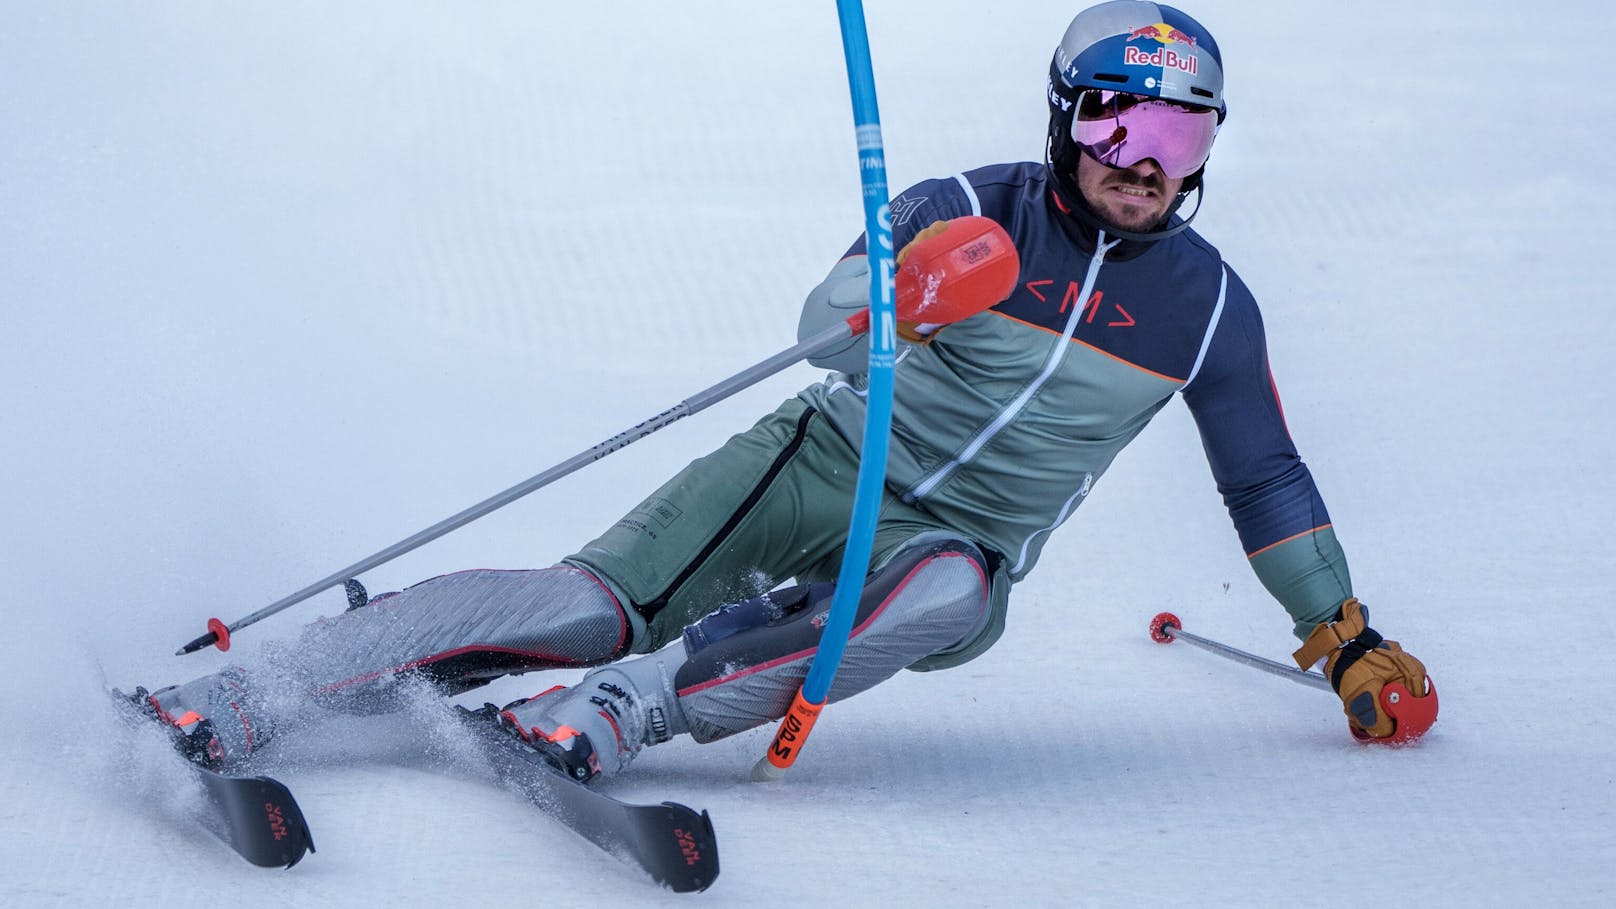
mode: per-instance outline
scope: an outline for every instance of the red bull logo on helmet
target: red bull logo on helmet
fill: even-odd
[[[1176,69],[1187,74],[1194,75],[1198,74],[1198,60],[1194,54],[1182,55],[1171,49],[1160,48],[1152,52],[1145,52],[1131,46],[1125,49],[1124,64],[1129,65],[1160,67],[1167,69]]]
[[[1125,50],[1124,61],[1125,65],[1151,66],[1177,70],[1192,75],[1198,74],[1198,59],[1194,53],[1183,54],[1165,45],[1186,45],[1192,49],[1197,47],[1196,37],[1165,23],[1157,23],[1135,29],[1128,33],[1126,41],[1129,45]],[[1153,50],[1145,50],[1131,45],[1133,41],[1147,39],[1161,45]]]
[[[1163,44],[1185,44],[1193,48],[1197,46],[1196,37],[1165,23],[1158,23],[1153,25],[1144,26],[1129,32],[1126,41],[1130,42],[1141,39],[1151,39]]]

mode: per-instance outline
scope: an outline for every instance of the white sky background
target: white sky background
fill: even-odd
[[[12,685],[0,705],[0,903],[186,905],[198,895],[174,870],[201,871],[236,904],[336,905],[565,892],[613,901],[667,899],[503,795],[411,761],[410,735],[380,720],[353,724],[333,759],[287,766],[322,851],[286,875],[247,869],[215,844],[146,816],[110,783],[97,686],[168,683],[222,665],[222,655],[169,656],[213,614],[230,621],[600,441],[791,343],[799,302],[862,226],[851,118],[833,4],[115,3],[0,1],[0,575]],[[1586,0],[1542,10],[1514,3],[1357,4],[1324,10],[1249,0],[1194,5],[1223,48],[1231,114],[1214,154],[1200,228],[1263,303],[1275,373],[1293,433],[1320,483],[1375,623],[1426,661],[1443,694],[1443,721],[1418,751],[1357,749],[1330,698],[1143,637],[1150,615],[1171,607],[1192,629],[1283,660],[1295,642],[1245,565],[1183,409],[1175,404],[1124,454],[1013,598],[1010,633],[990,655],[958,671],[896,680],[829,712],[804,760],[781,787],[741,783],[765,735],[648,751],[618,792],[712,809],[725,866],[707,901],[736,906],[779,896],[807,857],[823,859],[812,901],[1137,905],[1359,905],[1368,898],[1478,905],[1605,905],[1614,893],[1616,676],[1601,638],[1616,565],[1607,542],[1613,442],[1610,140],[1616,103],[1594,80],[1563,84],[1601,9]],[[870,26],[892,186],[1041,153],[1047,61],[1076,4],[947,2],[871,4]],[[804,365],[364,577],[376,593],[456,568],[547,565],[605,527],[664,477],[817,376]],[[331,592],[240,635],[246,649],[342,606]],[[533,676],[496,685],[496,701],[550,685]]]

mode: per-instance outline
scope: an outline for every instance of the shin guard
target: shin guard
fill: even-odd
[[[674,676],[679,706],[694,738],[708,742],[781,718],[806,676],[830,608],[834,584],[824,582],[781,590],[720,610],[686,629],[687,659]],[[926,656],[948,649],[976,634],[987,619],[989,586],[985,557],[972,543],[945,539],[902,550],[867,579],[846,651],[828,698],[834,702],[866,690]]]

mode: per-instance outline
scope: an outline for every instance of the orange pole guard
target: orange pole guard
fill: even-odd
[[[760,782],[776,780],[782,777],[795,761],[825,704],[812,704],[807,701],[799,688],[790,707],[783,718],[765,755],[753,768],[753,779]]]

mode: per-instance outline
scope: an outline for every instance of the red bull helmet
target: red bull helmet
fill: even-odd
[[[1221,55],[1213,37],[1200,23],[1174,7],[1142,0],[1111,0],[1083,11],[1071,22],[1052,58],[1047,93],[1050,112],[1047,161],[1057,185],[1081,210],[1085,208],[1074,177],[1079,156],[1086,151],[1103,162],[1124,168],[1148,157],[1157,161],[1169,176],[1185,180],[1175,212],[1191,191],[1199,191],[1217,127],[1226,116]],[[1156,239],[1184,229],[1187,219],[1167,231],[1131,235],[1108,227],[1111,232],[1140,239]],[[1116,120],[1098,133],[1092,125],[1100,116]],[[1115,128],[1127,125],[1132,117],[1132,132]],[[1110,141],[1114,136],[1128,136],[1127,141]]]

